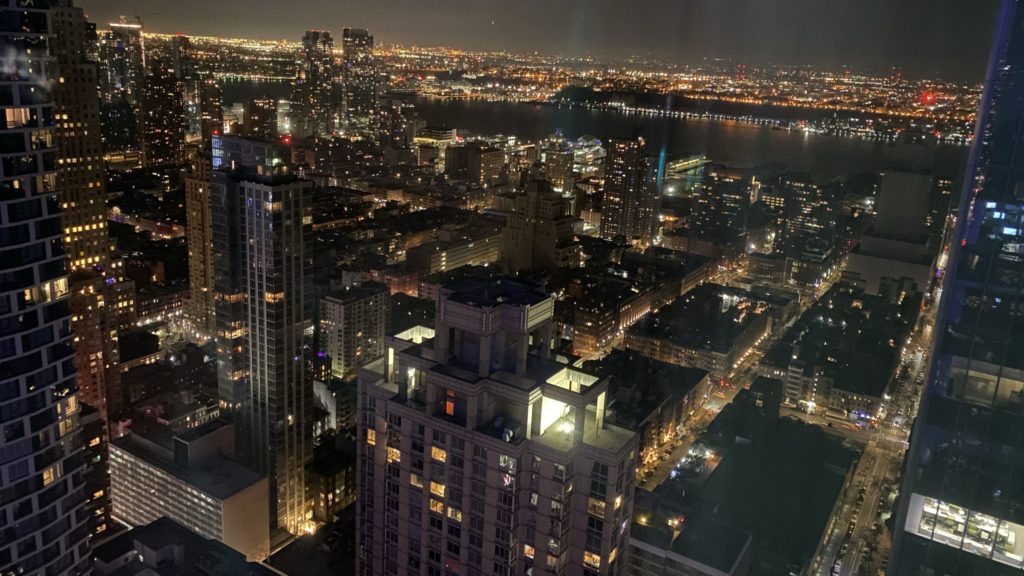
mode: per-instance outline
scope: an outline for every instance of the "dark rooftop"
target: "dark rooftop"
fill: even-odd
[[[784,368],[798,362],[809,375],[816,369],[832,379],[834,387],[856,393],[878,397],[883,394],[899,359],[899,349],[912,327],[920,306],[920,295],[909,296],[900,304],[892,303],[881,297],[859,293],[842,286],[835,286],[815,306],[808,310],[772,348],[765,357],[764,362],[769,365]]]
[[[590,360],[583,364],[583,371],[603,379],[611,377],[610,389],[614,402],[611,406],[613,411],[612,422],[629,427],[642,423],[652,411],[667,400],[685,396],[708,375],[708,371],[699,368],[678,366],[646,357],[634,351],[615,350],[600,360]]]
[[[159,337],[155,334],[145,331],[138,330],[138,331],[125,332],[121,333],[118,339],[119,353],[119,360],[123,363],[155,353],[160,352]]]
[[[277,573],[258,564],[247,562],[244,556],[221,542],[204,538],[169,518],[162,517],[144,526],[137,527],[93,548],[93,556],[100,562],[109,563],[142,547],[153,550],[174,547],[184,549],[182,554],[173,556],[178,562],[144,563],[137,554],[127,565],[111,572],[104,572],[100,566],[94,567],[97,574],[113,576],[157,575],[162,576],[175,576],[195,574],[216,574],[236,576],[270,576]]]
[[[667,340],[686,348],[703,349],[726,353],[731,350],[735,339],[742,335],[757,318],[769,311],[771,305],[750,293],[712,284],[704,284],[692,290],[638,323],[631,330],[634,334],[647,337]]]
[[[389,292],[387,285],[375,282],[363,282],[362,284],[349,286],[340,290],[333,291],[325,297],[342,303],[349,303],[364,299],[381,294],[388,294]]]
[[[508,277],[492,280],[483,280],[471,278],[456,281],[443,288],[451,294],[446,298],[452,301],[478,307],[495,307],[501,305],[526,306],[540,304],[551,297],[544,292],[541,286],[529,281]]]

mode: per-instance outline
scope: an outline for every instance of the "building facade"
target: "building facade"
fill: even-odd
[[[142,526],[165,516],[191,529],[201,536],[225,543],[252,560],[264,560],[269,554],[269,529],[266,521],[269,511],[267,479],[233,461],[234,433],[230,425],[215,421],[192,431],[172,437],[164,429],[151,434],[133,433],[112,442],[110,446],[110,470],[114,517],[130,526]]]
[[[581,264],[581,250],[574,234],[575,217],[571,214],[571,199],[554,191],[548,181],[534,181],[529,183],[524,191],[515,195],[513,202],[513,211],[508,217],[502,236],[502,253],[511,270],[516,271],[533,268],[543,268],[551,270],[561,268],[578,268]]]
[[[647,156],[645,140],[641,137],[630,139],[614,139],[609,141],[605,167],[605,180],[601,215],[600,234],[603,238],[610,239],[620,236],[645,245],[651,243],[658,232],[658,215],[660,203],[656,168]]]
[[[350,379],[356,375],[359,367],[363,364],[382,357],[385,351],[385,331],[388,321],[390,291],[386,285],[371,282],[332,293],[320,301],[319,329],[320,350],[329,362],[331,376],[340,379]]]
[[[171,166],[178,166],[185,163],[185,139],[186,119],[184,95],[184,86],[174,69],[158,61],[150,61],[141,98],[142,157],[144,165],[152,167]]]
[[[342,36],[343,57],[342,62],[343,92],[343,112],[346,131],[352,134],[370,134],[379,124],[380,98],[385,86],[383,73],[378,67],[373,56],[374,38],[366,29],[344,28]]]
[[[277,116],[278,112],[276,100],[270,97],[254,98],[248,102],[245,109],[244,130],[244,136],[251,138],[270,140],[275,139],[278,134]]]
[[[1024,167],[1018,157],[1024,122],[1024,1],[1004,0],[1001,6],[967,174],[936,324],[936,334],[925,391],[911,437],[895,523],[894,548],[888,571],[897,576],[930,574],[981,576],[1020,573],[1024,566],[1024,496],[1019,479],[1024,475],[1024,455],[1019,438],[1024,425],[1024,342],[1020,337],[1023,319],[1018,311],[1022,295],[1018,249],[1024,229],[1019,191],[1024,183]]]
[[[201,336],[211,336],[215,330],[216,313],[215,305],[213,222],[212,223],[211,183],[212,158],[207,154],[201,154],[194,164],[185,181],[186,234],[188,249],[189,290],[188,313],[195,329]]]
[[[334,87],[335,65],[333,53],[334,42],[329,32],[310,30],[305,33],[302,40],[298,75],[293,84],[293,111],[292,128],[295,136],[302,138],[328,134],[335,128],[335,110],[333,94]]]
[[[240,460],[269,479],[271,494],[270,528],[297,533],[311,516],[305,485],[305,469],[311,454],[312,430],[309,419],[313,394],[312,381],[307,381],[306,362],[313,336],[311,286],[307,284],[312,260],[307,250],[312,232],[312,184],[288,173],[275,157],[277,150],[269,143],[230,138],[215,139],[214,158],[217,169],[213,177],[214,242],[218,245],[216,258],[218,382],[222,405],[238,423]]]
[[[440,295],[435,329],[417,327],[390,339],[388,355],[360,371],[358,421],[357,571],[360,575],[441,573],[445,570],[470,574],[618,574],[628,541],[640,435],[605,422],[608,382],[571,367],[550,351],[554,330],[552,298],[531,285],[504,278],[494,282],[472,280],[444,287]]]
[[[57,176],[58,157],[55,130],[56,109],[52,90],[56,82],[49,44],[57,41],[52,6],[67,6],[62,2],[29,3],[7,0],[0,3],[0,48],[14,67],[0,81],[5,96],[0,105],[7,122],[0,157],[0,307],[0,359],[0,425],[3,429],[3,464],[0,468],[0,517],[6,520],[0,551],[1,573],[72,575],[88,574],[90,524],[87,516],[80,420],[70,327],[68,259],[64,244]]]

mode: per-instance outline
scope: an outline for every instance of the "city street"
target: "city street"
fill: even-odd
[[[892,388],[885,418],[877,430],[859,430],[835,422],[828,430],[854,441],[868,440],[851,482],[842,496],[829,530],[819,549],[821,553],[811,571],[816,575],[854,576],[862,574],[875,575],[884,571],[889,543],[880,515],[890,507],[889,495],[898,482],[911,428],[917,412],[927,367],[927,355],[931,347],[938,295],[937,289],[920,315],[910,338],[904,348],[905,357],[903,367]],[[784,413],[817,424],[830,419],[786,409]]]

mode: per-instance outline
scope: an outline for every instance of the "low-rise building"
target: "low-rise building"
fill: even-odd
[[[601,378],[609,378],[611,394],[609,421],[622,427],[638,430],[641,436],[640,463],[643,468],[657,465],[665,448],[679,439],[690,417],[698,411],[709,394],[713,385],[708,371],[699,368],[683,367],[645,357],[634,351],[616,350],[599,360],[586,361],[582,369]]]
[[[180,523],[203,537],[223,542],[251,560],[262,560],[269,555],[269,486],[266,478],[234,461],[234,431],[231,425],[220,420],[178,435],[172,435],[167,428],[156,426],[133,432],[110,443],[111,490],[114,518],[130,526],[142,526],[165,516]]]
[[[753,293],[719,285],[705,284],[684,295],[671,304],[660,309],[629,330],[625,337],[625,346],[646,356],[677,365],[702,368],[709,371],[715,379],[726,378],[744,356],[760,341],[770,333],[772,326],[772,304]]]
[[[920,309],[921,295],[915,293],[894,301],[881,296],[864,293],[862,289],[848,285],[837,285],[800,317],[761,360],[759,373],[785,381],[784,395],[787,401],[813,409],[828,409],[841,416],[865,420],[880,417],[886,391],[898,367],[902,347],[911,331]]]
[[[497,227],[487,227],[477,230],[443,234],[440,240],[422,245],[409,250],[406,257],[409,268],[427,274],[448,271],[462,266],[495,264],[500,260],[502,237],[502,230]]]
[[[239,576],[278,576],[278,572],[254,562],[247,561],[244,555],[215,539],[206,538],[172,519],[161,517],[149,523],[134,528],[94,548],[92,566],[95,573],[102,576],[176,576],[184,574],[211,574]]]

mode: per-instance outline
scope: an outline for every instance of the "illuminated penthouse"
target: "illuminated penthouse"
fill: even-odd
[[[533,285],[512,278],[488,281],[469,279],[444,286],[439,293],[435,328],[417,327],[389,338],[386,357],[364,367],[360,372],[358,433],[361,444],[358,461],[357,562],[359,575],[440,573],[441,569],[468,574],[611,574],[623,562],[624,542],[628,541],[639,434],[607,423],[608,381],[570,367],[566,359],[552,352],[554,299]]]

